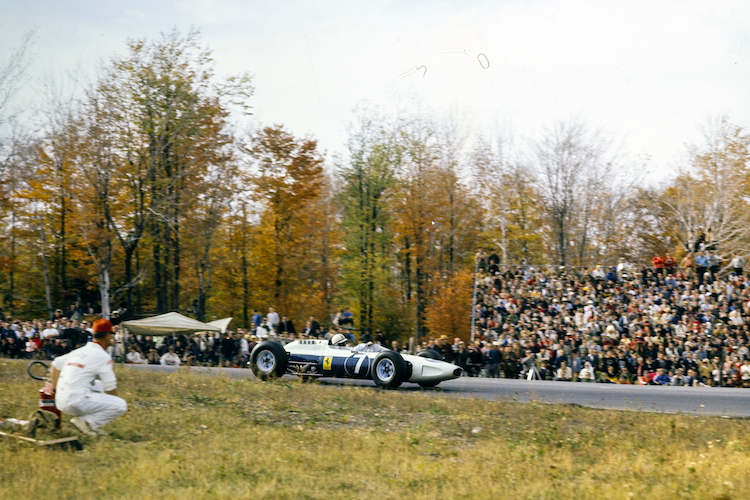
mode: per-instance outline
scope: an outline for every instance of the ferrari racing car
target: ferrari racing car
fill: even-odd
[[[457,378],[461,375],[461,367],[444,361],[438,352],[430,350],[424,351],[417,355],[403,354],[383,347],[377,344],[361,344],[355,347],[345,347],[342,335],[336,334],[330,340],[308,339],[294,341],[284,345],[280,342],[267,340],[258,344],[251,353],[250,367],[260,380],[292,374],[304,377],[333,377],[363,379],[371,379],[379,386],[385,388],[397,388],[404,382],[416,383],[423,387],[435,387],[442,381]]]

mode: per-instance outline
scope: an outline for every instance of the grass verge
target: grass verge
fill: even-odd
[[[120,393],[130,403],[128,413],[108,426],[109,438],[83,438],[84,452],[39,449],[7,439],[0,442],[0,498],[201,498],[336,499],[366,498],[395,499],[507,498],[560,499],[642,498],[738,498],[750,490],[748,421],[717,418],[599,410],[563,405],[530,404],[436,397],[370,388],[321,386],[285,380],[263,383],[181,372],[166,374],[117,369]],[[26,376],[24,364],[0,360],[0,417],[24,418],[36,408],[36,392],[41,385]],[[64,435],[70,435],[73,427],[66,422]]]

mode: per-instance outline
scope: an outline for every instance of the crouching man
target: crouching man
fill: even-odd
[[[75,416],[70,421],[82,432],[89,435],[102,435],[101,427],[122,415],[127,409],[127,401],[117,396],[116,379],[113,369],[113,361],[105,349],[114,344],[114,336],[111,322],[101,318],[93,323],[93,341],[84,346],[54,360],[52,364],[52,386],[55,393],[56,405],[62,412]]]

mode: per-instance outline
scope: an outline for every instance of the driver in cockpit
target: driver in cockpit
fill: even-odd
[[[345,348],[348,340],[346,336],[340,333],[337,333],[331,337],[330,342],[330,346],[340,348]]]

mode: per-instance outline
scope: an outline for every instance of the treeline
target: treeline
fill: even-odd
[[[211,56],[194,31],[184,35],[175,31],[157,40],[130,40],[126,56],[116,56],[100,68],[93,83],[69,95],[53,84],[41,86],[42,99],[32,117],[13,112],[13,92],[21,87],[28,56],[23,46],[0,68],[0,86],[9,90],[0,103],[0,214],[3,224],[0,245],[0,308],[21,317],[41,317],[75,302],[96,304],[105,316],[115,307],[125,307],[130,315],[183,311],[203,320],[231,315],[239,326],[248,326],[253,308],[265,312],[270,305],[302,326],[310,314],[325,322],[342,306],[352,307],[358,327],[384,330],[392,338],[415,332],[467,336],[474,254],[479,247],[496,249],[505,264],[614,265],[620,257],[644,264],[656,253],[671,252],[677,256],[700,243],[711,243],[723,257],[747,250],[749,219],[747,200],[748,134],[721,118],[711,125],[704,145],[691,148],[684,170],[663,188],[642,187],[644,162],[633,161],[580,122],[557,122],[529,145],[517,146],[508,134],[466,136],[456,124],[420,113],[391,113],[378,109],[359,108],[351,121],[345,151],[327,160],[313,137],[296,137],[279,124],[244,133],[235,129],[235,116],[251,113],[253,86],[248,74],[220,80],[214,73]]]

